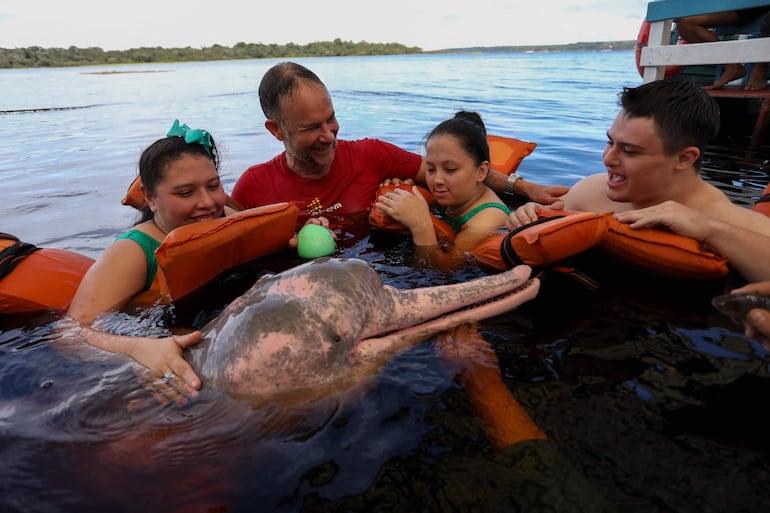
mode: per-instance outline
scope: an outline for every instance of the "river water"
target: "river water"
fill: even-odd
[[[544,276],[541,296],[517,311],[482,323],[482,332],[496,350],[505,382],[549,439],[545,446],[561,458],[555,467],[575,470],[568,489],[550,483],[519,453],[496,454],[487,440],[462,391],[428,342],[387,364],[362,399],[341,403],[319,421],[311,413],[294,432],[267,430],[286,414],[277,407],[255,411],[207,394],[195,406],[126,408],[141,398],[142,388],[125,375],[125,361],[77,349],[62,351],[50,318],[0,319],[0,511],[192,511],[216,508],[238,511],[514,511],[526,495],[535,512],[554,502],[532,490],[549,490],[565,502],[597,499],[621,511],[759,511],[766,507],[770,478],[768,423],[760,413],[770,389],[766,352],[710,307],[709,299],[733,285],[727,281],[694,284],[649,276],[612,264],[586,264],[596,288],[559,272]],[[94,257],[133,221],[136,212],[120,204],[143,148],[164,134],[174,119],[212,131],[223,153],[222,175],[228,191],[246,166],[272,158],[282,147],[265,131],[256,91],[261,76],[276,60],[107,66],[58,69],[0,70],[0,155],[1,229],[37,246],[65,248]],[[459,109],[481,112],[490,132],[539,143],[518,169],[528,180],[567,185],[603,169],[601,155],[621,87],[640,84],[632,52],[573,52],[569,53],[434,55],[300,59],[323,78],[332,94],[343,138],[379,137],[420,153],[426,132]],[[742,204],[751,205],[767,184],[768,147],[750,144],[750,133],[723,134],[709,150],[702,174]],[[364,232],[340,246],[337,256],[360,257],[374,264],[387,282],[403,288],[444,283],[475,277],[479,271],[465,268],[453,276],[415,265],[408,240]],[[128,331],[156,326],[161,321],[152,315],[114,321]],[[198,323],[208,312],[187,312],[175,311],[175,324]],[[286,264],[284,256],[264,261],[267,271]],[[253,275],[233,288],[248,286]]]

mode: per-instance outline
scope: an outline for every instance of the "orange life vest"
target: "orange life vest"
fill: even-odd
[[[597,246],[613,257],[642,269],[668,276],[690,279],[711,279],[726,276],[729,272],[727,258],[705,249],[694,239],[662,230],[650,228],[633,229],[629,224],[620,222],[610,213],[603,214],[579,212],[550,211],[547,216],[506,235],[500,239],[488,241],[483,254],[476,248],[470,253],[481,256],[482,262],[497,269],[507,269],[518,263],[540,266],[550,264]],[[494,245],[498,245],[500,260],[495,259]]]
[[[700,243],[688,237],[652,228],[632,229],[629,224],[619,222],[611,213],[570,212],[540,208],[538,212],[541,216],[539,220],[516,230],[493,235],[468,252],[487,267],[499,270],[505,270],[522,263],[534,266],[544,266],[580,253],[597,245],[612,256],[643,269],[674,277],[693,279],[708,279],[722,277],[728,274],[727,258],[702,248]],[[395,230],[399,224],[373,207],[370,222],[373,228]],[[452,240],[455,232],[442,228],[439,240]],[[434,228],[446,223],[434,218]]]
[[[376,229],[386,231],[398,233],[406,235],[410,235],[409,229],[386,214],[374,206],[371,207],[368,219],[370,226]],[[455,237],[454,230],[445,222],[432,215],[431,220],[438,239],[441,241],[453,241]],[[402,189],[411,192],[415,185],[407,185],[402,183],[398,185],[389,184],[380,186],[378,190],[377,196],[384,195],[397,189]],[[432,208],[437,206],[430,192],[421,186],[416,187]]]
[[[41,311],[50,309],[63,310],[67,308],[85,273],[95,261],[91,258],[68,250],[49,248],[39,248],[20,241],[14,236],[3,234],[0,238],[0,266],[3,270],[0,276],[0,314],[16,314]]]
[[[487,140],[490,152],[490,165],[491,169],[507,174],[514,172],[525,158],[533,152],[538,144],[521,140],[515,138],[493,135],[488,135]]]
[[[134,297],[129,304],[139,306],[149,306],[160,299],[164,301],[178,300],[207,283],[226,270],[260,257],[286,248],[295,230],[299,209],[292,203],[283,202],[240,211],[229,216],[180,226],[168,233],[155,253],[158,263],[158,271],[150,289]]]
[[[150,289],[137,295],[129,304],[133,306],[148,306],[160,301],[178,300],[207,283],[226,270],[287,247],[295,230],[299,209],[292,203],[280,203],[241,211],[227,217],[180,226],[169,233],[155,252],[158,263],[158,271]],[[32,312],[49,309],[66,310],[84,274],[93,263],[94,259],[66,250],[43,248],[20,257],[8,274],[0,279],[0,314],[10,314]],[[14,239],[0,239],[0,250],[5,251],[8,258],[14,258],[8,249],[19,241]]]

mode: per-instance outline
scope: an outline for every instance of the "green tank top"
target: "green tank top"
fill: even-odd
[[[442,217],[451,227],[456,234],[461,230],[463,225],[469,221],[475,214],[487,208],[498,208],[508,215],[512,212],[505,204],[499,203],[489,202],[480,205],[474,208],[460,218],[451,218],[446,216],[446,210],[444,206],[439,206],[438,210]]]
[[[131,240],[139,245],[144,252],[147,263],[147,270],[148,270],[146,282],[143,291],[149,290],[157,272],[158,264],[155,255],[155,250],[160,246],[160,242],[145,233],[135,229],[132,229],[116,238],[116,240],[125,239]]]

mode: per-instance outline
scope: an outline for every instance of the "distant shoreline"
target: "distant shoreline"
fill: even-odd
[[[68,67],[104,65],[139,64],[278,58],[393,55],[416,54],[498,53],[528,53],[545,52],[629,50],[635,48],[636,41],[583,42],[558,45],[534,45],[456,48],[428,51],[424,51],[418,47],[410,47],[397,43],[374,43],[336,40],[298,45],[291,43],[285,45],[254,43],[238,43],[232,47],[218,45],[200,48],[177,48],[145,47],[126,50],[106,51],[98,47],[80,48],[72,46],[68,48],[51,48],[33,47],[9,49],[0,48],[0,69],[55,67]]]
[[[113,74],[142,73],[164,73],[169,71],[167,70],[109,70],[105,71],[85,72],[81,74],[98,74],[102,75]]]
[[[526,53],[549,52],[580,51],[600,51],[631,50],[636,48],[636,40],[628,40],[626,41],[583,42],[555,45],[529,45],[507,46],[481,47],[474,47],[447,49],[421,52],[426,54],[441,53]]]

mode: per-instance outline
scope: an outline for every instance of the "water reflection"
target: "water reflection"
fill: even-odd
[[[761,195],[770,180],[770,145],[764,141],[760,144],[752,144],[750,137],[733,137],[725,141],[718,141],[707,149],[702,166],[701,175],[709,182],[719,188],[732,199],[735,203],[749,207],[753,205]]]

